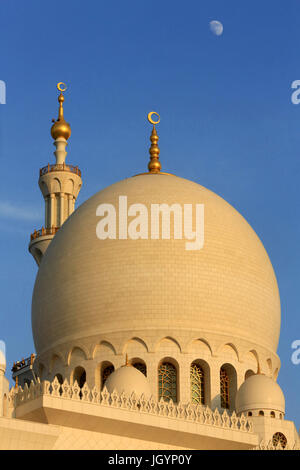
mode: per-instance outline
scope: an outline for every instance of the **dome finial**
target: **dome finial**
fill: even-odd
[[[149,172],[152,173],[159,173],[161,169],[161,164],[159,161],[159,156],[160,150],[157,144],[159,139],[159,138],[156,131],[155,125],[159,123],[160,121],[160,117],[158,113],[152,111],[148,115],[148,120],[152,125],[153,123],[153,128],[150,139],[151,143],[151,146],[149,150],[150,156],[150,161],[148,165]],[[157,116],[158,120],[156,121],[155,122],[152,118],[153,115]]]
[[[125,358],[125,362],[124,366],[121,367],[127,367],[125,366],[130,367],[132,366],[129,361],[128,359],[128,355],[126,352]]]
[[[58,98],[59,105],[59,109],[58,118],[55,122],[54,118],[52,121],[54,123],[51,128],[51,134],[54,140],[56,140],[60,137],[63,137],[67,141],[71,134],[71,128],[69,124],[65,121],[64,116],[64,111],[63,107],[64,97],[63,92],[65,92],[67,88],[66,84],[62,83],[64,82],[60,82],[57,84],[57,88],[60,92],[60,94]]]

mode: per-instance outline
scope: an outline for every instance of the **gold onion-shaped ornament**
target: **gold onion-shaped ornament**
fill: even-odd
[[[58,118],[55,122],[54,118],[52,121],[54,123],[51,128],[51,135],[54,140],[55,140],[60,137],[62,137],[67,140],[71,135],[71,129],[70,124],[65,121],[64,116],[64,111],[63,106],[64,98],[63,93],[67,88],[65,84],[61,82],[57,84],[57,89],[61,92],[58,98],[59,106],[59,111]]]

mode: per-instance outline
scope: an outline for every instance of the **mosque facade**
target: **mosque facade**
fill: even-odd
[[[294,423],[285,419],[285,401],[283,393],[276,381],[281,366],[277,351],[281,317],[279,293],[275,273],[263,244],[245,219],[229,204],[213,192],[196,183],[162,171],[159,154],[156,113],[149,113],[148,119],[153,124],[148,172],[132,176],[101,190],[75,210],[75,203],[82,184],[81,169],[66,162],[66,147],[72,131],[64,116],[64,84],[59,83],[59,116],[50,129],[55,147],[55,162],[40,169],[39,184],[45,203],[45,226],[31,234],[29,250],[38,267],[32,301],[32,328],[36,354],[15,363],[12,370],[15,386],[9,389],[4,355],[0,360],[0,449],[159,449],[163,450],[204,449],[246,450],[253,449],[300,449],[300,439]]]

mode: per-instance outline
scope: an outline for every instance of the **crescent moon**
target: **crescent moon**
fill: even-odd
[[[67,85],[65,83],[61,82],[60,81],[57,85],[57,89],[62,92],[66,91],[67,87]]]
[[[150,112],[148,115],[148,120],[151,124],[155,125],[159,123],[160,121],[160,115],[156,112]],[[155,122],[152,118],[153,115],[156,115],[158,118],[157,122],[156,120]]]

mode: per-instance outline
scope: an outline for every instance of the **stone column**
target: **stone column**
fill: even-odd
[[[154,354],[149,353],[146,363],[147,365],[147,377],[150,387],[152,396],[153,396],[155,400],[158,400],[158,375],[157,362]]]
[[[211,408],[214,409],[216,408],[221,409],[220,392],[220,366],[219,361],[217,361],[211,363],[211,378],[210,376],[211,382]]]
[[[45,197],[45,228],[49,227],[48,226],[48,210],[49,212],[48,207],[48,197]]]
[[[60,193],[59,197],[60,211],[60,216],[59,220],[60,222],[60,226],[64,223],[65,219],[64,210],[64,205],[65,197],[64,193]]]
[[[72,214],[73,210],[73,202],[72,204],[73,197],[70,193],[68,196],[68,216],[70,216]]]
[[[179,379],[179,397],[178,397],[181,403],[188,403],[191,401],[190,386],[190,360],[188,356],[183,354],[182,353],[178,361],[179,365],[178,377]]]
[[[54,218],[55,206],[55,196],[54,194],[50,194],[50,227],[53,227],[51,226],[56,225]]]
[[[83,366],[86,372],[86,381],[88,385],[90,388],[91,389],[94,387],[95,383],[95,377],[96,371],[94,361],[90,360],[85,362],[84,366]]]

